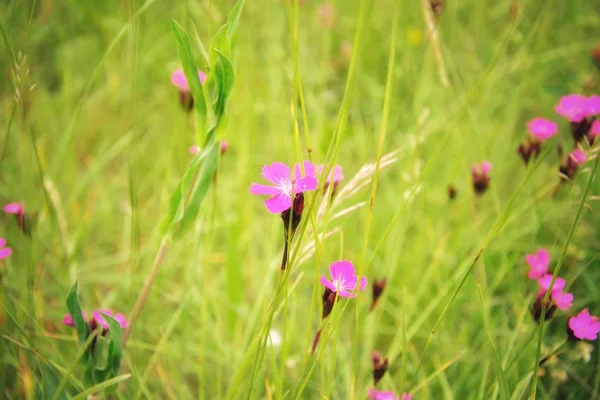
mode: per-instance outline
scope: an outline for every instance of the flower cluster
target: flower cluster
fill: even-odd
[[[540,321],[542,314],[542,310],[545,310],[544,319],[551,319],[557,308],[566,311],[571,308],[574,300],[574,294],[565,291],[566,282],[563,278],[557,277],[555,278],[553,274],[549,273],[550,255],[548,251],[544,248],[540,248],[534,253],[525,255],[525,261],[529,268],[528,273],[528,278],[537,281],[540,288],[538,292],[533,306],[532,313],[536,322]],[[580,340],[596,340],[600,331],[600,321],[598,317],[590,315],[589,311],[586,307],[577,316],[573,316],[568,319],[567,332],[569,341]],[[544,302],[549,290],[549,302]]]
[[[550,253],[544,248],[539,248],[536,253],[525,255],[525,261],[529,267],[528,278],[532,280],[536,280],[540,288],[535,299],[532,310],[532,315],[536,322],[540,321],[543,310],[545,310],[545,314],[544,319],[550,319],[553,315],[557,308],[565,311],[569,309],[572,305],[574,298],[573,294],[565,291],[566,281],[558,276],[555,280],[553,275],[548,273],[550,260]],[[549,290],[549,301],[545,301]]]

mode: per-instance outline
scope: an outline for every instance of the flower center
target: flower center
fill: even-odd
[[[292,195],[293,185],[290,179],[281,178],[278,182],[277,185],[280,191],[287,196],[291,198]]]

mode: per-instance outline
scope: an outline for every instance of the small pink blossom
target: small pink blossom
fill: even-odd
[[[575,164],[576,165],[580,165],[584,163],[586,161],[587,157],[586,153],[582,150],[578,148],[577,148],[571,152],[569,156]]]
[[[596,95],[592,95],[586,99],[585,106],[585,115],[588,117],[592,117],[596,115],[600,114],[600,96]]]
[[[490,173],[492,168],[492,164],[488,161],[483,161],[480,166],[477,163],[473,164],[472,169],[474,175],[482,176],[486,176]]]
[[[557,277],[552,288],[551,297],[555,305],[562,310],[566,310],[570,308],[574,299],[573,294],[563,291],[566,285],[566,281],[564,279]],[[537,280],[541,288],[536,297],[540,298],[544,296],[547,290],[549,290],[553,278],[553,274],[547,274]]]
[[[221,154],[222,154],[226,153],[229,147],[229,143],[225,140],[221,140],[219,144],[219,149]]]
[[[342,260],[331,263],[329,267],[330,275],[332,279],[331,281],[327,279],[322,274],[320,281],[320,283],[332,291],[337,293],[339,296],[347,298],[352,298],[356,297],[356,293],[351,293],[357,288],[358,280],[353,264],[349,261],[345,260]],[[359,290],[363,291],[367,283],[366,277],[363,277],[360,282]]]
[[[556,112],[569,120],[569,121],[577,123],[582,121],[587,115],[588,100],[585,96],[576,94],[571,94],[561,98],[558,104],[555,108]]]
[[[66,314],[63,318],[63,324],[71,327],[75,327],[75,322],[74,324],[73,316],[70,314]],[[82,311],[82,315],[84,319],[87,319],[87,313],[84,311]]]
[[[189,149],[189,153],[192,155],[195,155],[199,153],[200,151],[200,147],[196,145],[191,145]]]
[[[593,138],[595,138],[599,136],[600,134],[600,120],[594,120],[592,123],[589,133],[589,135]]]
[[[190,90],[189,84],[185,76],[184,70],[180,68],[174,71],[171,75],[171,83],[182,91],[185,92],[189,92]],[[198,75],[201,83],[204,83],[207,77],[205,73],[198,69]]]
[[[123,314],[119,313],[113,316],[113,311],[106,309],[99,309],[92,312],[92,320],[105,329],[109,329],[109,326],[102,314],[103,313],[115,319],[123,329],[127,327],[127,322],[126,318]],[[63,324],[71,327],[75,326],[73,318],[71,314],[66,314],[63,319]],[[84,319],[87,319],[87,313],[83,310],[82,315]]]
[[[329,173],[326,179],[326,185],[333,183],[333,184],[337,184],[343,180],[344,178],[343,170],[341,166],[337,164],[334,168],[330,169]],[[325,169],[325,165],[320,165],[316,167],[317,173],[319,176],[323,175]]]
[[[595,316],[591,316],[587,307],[576,316],[569,318],[568,323],[568,327],[576,338],[583,340],[589,340],[591,341],[596,340],[600,331],[600,323],[599,318]]]
[[[7,247],[7,242],[5,238],[0,238],[0,259],[5,259],[9,257],[12,253],[12,249],[9,247]]]
[[[270,186],[256,183],[252,183],[250,190],[251,194],[272,196],[264,202],[266,207],[271,213],[278,214],[283,212],[291,208],[293,203],[292,196],[307,191],[315,190],[318,185],[317,179],[315,173],[315,166],[308,161],[303,161],[304,175],[301,171],[300,165],[296,165],[293,172],[287,165],[277,162],[264,166],[261,174],[265,180],[271,182],[274,186]]]
[[[550,260],[550,256],[547,250],[541,247],[535,254],[526,254],[525,259],[530,268],[528,274],[529,279],[537,279],[543,277],[547,273]]]
[[[24,207],[23,203],[15,202],[7,204],[3,207],[3,211],[8,214],[20,215],[24,214]]]
[[[558,127],[557,123],[553,121],[540,118],[534,118],[526,123],[526,127],[534,139],[535,139],[539,142],[542,142],[550,138],[555,135],[558,131]]]
[[[399,398],[391,391],[379,391],[373,388],[369,390],[368,395],[368,399],[371,400],[399,400]],[[403,395],[402,400],[410,400],[413,398],[411,397],[405,397],[403,393]]]

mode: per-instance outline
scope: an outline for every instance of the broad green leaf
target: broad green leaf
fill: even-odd
[[[108,367],[109,359],[109,351],[110,341],[108,337],[102,335],[98,335],[95,342],[94,347],[93,355],[94,361],[94,368],[97,370],[104,371]]]
[[[230,50],[234,50],[237,40],[238,34],[237,34],[239,23],[240,17],[246,0],[238,0],[238,1],[230,13],[227,20],[227,26],[228,26],[227,30],[229,41]]]
[[[230,52],[229,39],[227,35],[227,25],[222,25],[212,39],[212,50],[216,49],[220,50],[223,54],[229,54]],[[216,53],[212,52],[210,54],[210,64],[213,69],[214,70],[218,57]]]
[[[218,119],[224,113],[226,100],[233,86],[235,78],[233,67],[229,58],[218,50],[214,49],[218,56],[215,66],[215,77],[217,89],[217,98],[215,106],[215,113]]]
[[[73,319],[77,333],[78,339],[79,344],[82,345],[86,340],[90,333],[89,326],[85,321],[83,317],[83,313],[79,303],[78,294],[78,281],[76,281],[71,290],[67,298],[67,307]],[[88,356],[84,355],[84,359]]]
[[[190,42],[190,38],[181,25],[174,20],[172,20],[172,30],[176,40],[178,52],[186,78],[189,84],[194,100],[194,107],[197,119],[199,120],[198,129],[203,129],[206,116],[206,103],[201,83],[198,74],[198,69],[193,58]]]
[[[111,367],[113,375],[116,376],[119,372],[122,356],[122,328],[117,320],[104,314],[105,319],[109,326],[109,332],[108,334],[110,338],[109,359],[109,367]]]
[[[185,208],[181,222],[176,231],[174,237],[179,238],[183,237],[189,230],[192,226],[199,212],[202,203],[210,186],[216,171],[218,161],[219,145],[214,141],[209,143],[206,149],[207,155],[199,171],[196,183],[192,190],[191,196],[189,196],[189,201]]]

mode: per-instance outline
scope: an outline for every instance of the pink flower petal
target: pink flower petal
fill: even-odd
[[[253,194],[258,195],[262,195],[275,196],[281,194],[281,192],[277,187],[260,184],[256,183],[252,183],[250,189],[250,193]]]
[[[186,92],[190,90],[189,85],[185,76],[183,69],[176,69],[171,75],[171,83],[175,86],[177,87],[181,90]]]
[[[8,214],[22,214],[24,211],[24,207],[22,203],[14,202],[12,203],[6,204],[3,209],[4,212]]]
[[[538,279],[538,283],[543,290],[548,290],[550,287],[553,278],[553,274],[547,274],[542,277],[543,278]],[[554,285],[552,289],[552,292],[556,291],[560,291],[564,288],[566,284],[565,280],[559,277],[557,277],[554,283]]]
[[[580,339],[584,340],[596,340],[598,335],[600,332],[600,323],[598,317],[591,316],[587,308],[583,310],[576,316],[569,318],[568,325],[574,336]]]
[[[561,291],[553,291],[551,295],[552,299],[554,303],[559,309],[564,310],[568,310],[572,305],[574,299],[574,295],[570,293]]]
[[[600,96],[596,95],[592,95],[586,99],[585,106],[585,116],[590,117],[600,114]]]
[[[324,286],[335,292],[337,288],[336,287],[334,283],[328,280],[322,275],[320,279],[320,283]]]
[[[292,201],[290,197],[285,194],[281,193],[265,201],[264,203],[266,207],[271,213],[278,214],[284,211],[289,209],[292,205]]]
[[[362,292],[365,288],[367,284],[367,280],[366,277],[362,277],[364,278],[361,278],[360,285],[360,289]]]
[[[126,318],[123,314],[119,313],[114,316],[114,319],[118,322],[121,327],[121,328],[125,329],[127,326],[127,322]]]
[[[63,318],[62,322],[63,324],[68,326],[73,327],[75,326],[73,318],[71,314],[66,314]]]
[[[578,148],[577,148],[570,153],[570,157],[577,165],[581,165],[582,164],[586,161],[587,157],[586,153],[580,149]]]
[[[397,396],[391,391],[379,391],[375,389],[369,389],[368,394],[368,399],[371,400],[399,400]],[[412,400],[412,396],[407,398],[403,396],[402,400]]]
[[[294,192],[297,193],[303,193],[303,192],[317,189],[318,185],[318,183],[317,179],[313,176],[308,176],[306,177],[297,179],[294,184]]]
[[[295,174],[293,178],[298,179],[302,177],[314,177],[316,174],[316,169],[314,165],[309,161],[303,161],[304,172],[303,174],[299,164],[296,164],[294,170]]]
[[[345,280],[350,280],[355,274],[355,270],[353,265],[350,261],[346,260],[342,260],[331,263],[329,267],[330,274],[333,280],[334,281],[342,279]]]
[[[189,153],[192,155],[195,155],[199,153],[200,149],[200,147],[196,145],[192,145],[189,149]]]
[[[574,94],[568,95],[561,98],[558,104],[555,108],[555,111],[572,122],[580,122],[584,119],[586,115],[586,111],[587,99],[585,96]]]
[[[6,239],[4,238],[0,238],[0,248],[5,247],[7,243]]]
[[[291,178],[290,174],[291,172],[289,167],[283,163],[278,162],[274,162],[270,165],[265,165],[262,170],[262,175],[264,179],[270,182],[275,184],[279,184],[283,180],[291,182]]]
[[[9,257],[12,253],[12,249],[10,247],[7,247],[0,249],[0,259],[5,259]]]
[[[483,175],[487,175],[491,172],[492,166],[492,164],[488,161],[483,161],[481,165],[481,174]]]
[[[539,141],[542,142],[546,140],[555,135],[558,131],[558,125],[553,121],[548,120],[541,118],[535,118],[527,122],[526,126],[532,136]]]
[[[594,120],[591,126],[589,133],[594,138],[600,135],[600,121],[598,120]]]

